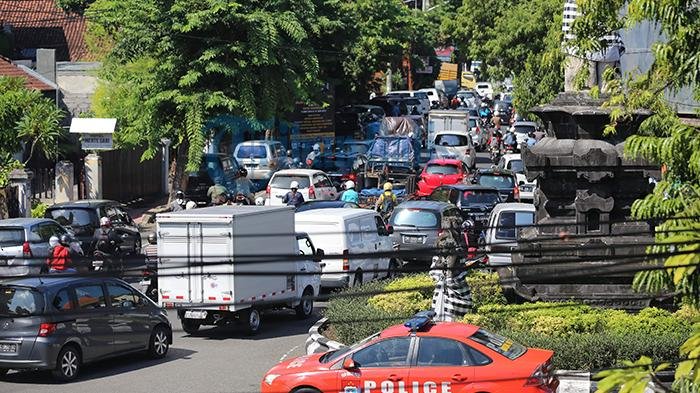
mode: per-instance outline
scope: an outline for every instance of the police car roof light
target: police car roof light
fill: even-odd
[[[428,311],[422,311],[417,313],[403,325],[408,328],[413,332],[417,331],[429,324],[432,323],[433,319],[436,315],[435,311],[430,310]]]

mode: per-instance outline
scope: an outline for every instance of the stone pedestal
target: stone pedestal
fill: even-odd
[[[102,166],[101,157],[95,153],[85,156],[85,175],[86,197],[88,199],[102,199]]]
[[[19,217],[31,217],[31,181],[33,174],[31,171],[23,169],[14,169],[9,176],[9,183],[11,187],[16,187],[17,194]]]
[[[74,169],[73,164],[69,161],[61,161],[56,164],[55,171],[55,185],[54,202],[57,203],[66,202],[75,200],[74,193]]]

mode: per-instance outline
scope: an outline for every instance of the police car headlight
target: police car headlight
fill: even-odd
[[[271,385],[274,381],[276,379],[281,375],[271,374],[269,374],[264,377],[264,382],[269,385]]]

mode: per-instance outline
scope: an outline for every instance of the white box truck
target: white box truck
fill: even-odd
[[[454,110],[430,110],[428,117],[428,132],[427,141],[428,151],[430,151],[434,146],[435,137],[437,132],[444,131],[454,131],[469,132],[469,115],[468,111]]]
[[[217,206],[157,215],[159,305],[168,308],[176,308],[184,331],[191,334],[204,325],[219,325],[240,321],[250,335],[260,330],[260,310],[270,308],[293,307],[299,317],[306,318],[313,312],[313,298],[319,294],[322,250],[316,250],[307,234],[295,234],[294,211],[293,207],[241,206]]]

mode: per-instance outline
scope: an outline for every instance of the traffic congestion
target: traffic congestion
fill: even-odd
[[[533,196],[538,185],[525,177],[519,151],[538,142],[545,135],[535,123],[523,122],[512,108],[511,94],[459,89],[451,98],[439,89],[395,92],[337,110],[352,135],[331,146],[313,145],[306,157],[294,157],[279,141],[255,140],[241,142],[230,155],[205,154],[201,171],[192,173],[186,189],[174,191],[172,202],[153,211],[154,231],[143,233],[122,203],[106,200],[81,200],[48,206],[42,218],[0,220],[2,238],[0,368],[2,376],[48,369],[56,380],[69,382],[80,378],[83,365],[140,351],[157,360],[167,356],[177,330],[193,336],[201,329],[233,325],[240,326],[244,335],[259,334],[266,311],[290,308],[301,321],[314,315],[314,300],[337,291],[415,271],[428,271],[446,231],[454,233],[462,263],[485,267],[508,265],[510,254],[497,252],[516,241],[516,226],[534,223]],[[554,391],[558,385],[549,368],[550,352],[530,349],[474,326],[439,321],[431,311],[342,350],[288,360],[262,375],[261,392],[316,392],[321,391],[368,392],[454,392],[465,379],[494,377],[522,369],[522,377],[487,382],[497,390]]]

